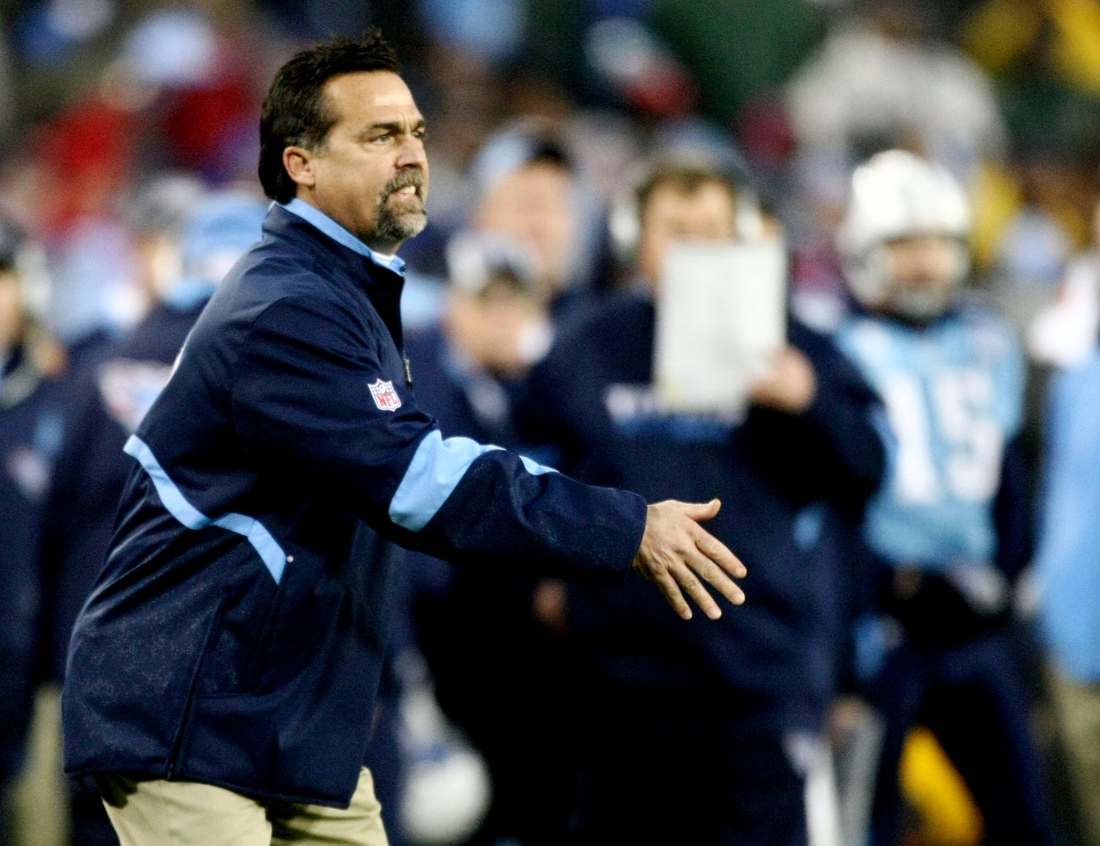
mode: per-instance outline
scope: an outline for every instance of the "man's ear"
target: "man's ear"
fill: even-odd
[[[315,183],[314,156],[309,150],[298,146],[289,146],[284,149],[282,159],[285,168],[289,176],[296,184],[311,189]]]

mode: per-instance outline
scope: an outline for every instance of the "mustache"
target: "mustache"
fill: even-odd
[[[419,190],[423,187],[424,179],[424,175],[423,170],[419,167],[410,167],[400,172],[391,179],[386,185],[384,189],[384,196],[388,196],[394,192],[403,188],[414,187]]]

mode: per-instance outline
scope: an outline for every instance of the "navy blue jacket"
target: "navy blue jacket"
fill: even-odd
[[[414,628],[413,613],[397,624],[395,635],[411,643],[422,637],[441,701],[447,708],[448,685],[467,702],[475,702],[481,718],[496,719],[482,703],[485,698],[495,696],[501,665],[508,666],[506,684],[513,684],[527,671],[545,678],[548,668],[540,665],[528,630],[545,628],[535,622],[531,609],[533,588],[542,580],[540,574],[515,568],[464,568],[457,573],[422,555],[412,554],[405,572],[411,612],[424,596],[429,596],[430,615],[417,612]],[[409,332],[406,345],[421,407],[431,412],[446,435],[459,435],[513,450],[540,461],[544,456],[520,439],[513,422],[513,405],[523,381],[501,379],[462,359],[440,324]],[[491,683],[471,681],[471,670],[494,678]],[[528,725],[532,713],[514,717]],[[450,714],[461,722],[462,715]]]
[[[269,212],[263,241],[242,259],[218,289],[183,348],[179,366],[125,450],[137,460],[126,485],[110,555],[73,632],[63,704],[66,769],[73,776],[114,769],[215,784],[255,797],[347,806],[366,747],[393,601],[391,587],[401,545],[464,564],[521,562],[532,570],[613,580],[628,572],[645,526],[645,501],[631,493],[583,485],[508,452],[441,435],[432,418],[419,409],[407,378],[399,320],[400,260],[381,258],[313,208],[296,201]]]
[[[561,467],[579,477],[636,490],[652,501],[670,498],[704,502],[719,496],[723,508],[705,527],[740,556],[748,570],[745,605],[727,609],[717,624],[684,623],[669,612],[662,597],[628,589],[612,594],[596,588],[570,590],[572,622],[588,640],[598,674],[619,684],[653,690],[718,693],[747,711],[745,726],[767,723],[785,728],[816,727],[834,685],[843,620],[845,572],[852,522],[858,520],[863,502],[877,488],[885,467],[885,449],[871,422],[878,398],[829,340],[794,322],[788,338],[813,362],[819,386],[815,400],[801,416],[753,406],[741,423],[659,412],[652,387],[655,311],[650,301],[626,295],[601,306],[557,341],[548,358],[533,370],[519,416],[529,437],[553,441],[562,452]]]
[[[460,434],[511,449],[517,449],[521,445],[511,420],[514,398],[521,382],[501,380],[469,363],[461,361],[449,342],[441,325],[432,325],[410,333],[407,339],[406,349],[413,367],[419,402],[438,419],[448,434]]]

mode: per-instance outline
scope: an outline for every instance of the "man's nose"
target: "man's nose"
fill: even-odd
[[[427,162],[423,140],[414,136],[408,136],[401,146],[396,164],[399,167],[418,166],[425,169]]]

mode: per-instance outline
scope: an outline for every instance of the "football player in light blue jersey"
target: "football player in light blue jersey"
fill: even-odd
[[[1018,343],[1006,320],[961,296],[969,271],[970,208],[962,187],[946,169],[906,152],[893,150],[875,155],[853,173],[849,204],[837,238],[855,308],[839,325],[835,339],[883,398],[886,412],[881,424],[889,446],[889,474],[867,511],[863,537],[877,566],[876,612],[887,624],[876,628],[885,650],[869,674],[872,697],[886,724],[873,808],[873,842],[878,846],[896,842],[899,816],[898,765],[908,729],[918,721],[932,729],[969,786],[984,819],[986,843],[1049,844],[1053,837],[1036,753],[1028,729],[1028,700],[1008,638],[1013,580],[1028,560],[1030,535],[1026,475],[1018,441],[1023,416],[1024,362]]]

